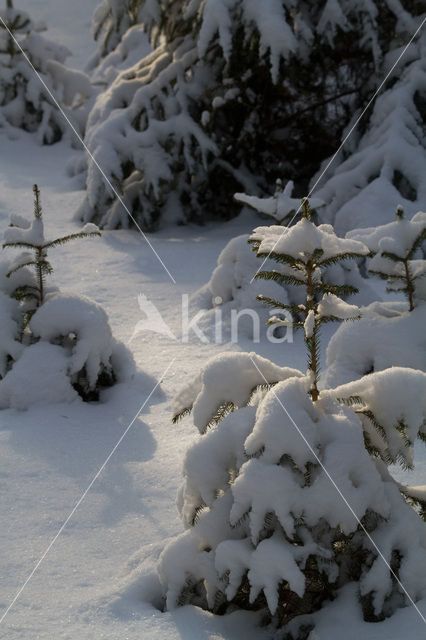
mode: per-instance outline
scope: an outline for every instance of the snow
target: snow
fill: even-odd
[[[30,326],[34,335],[46,341],[53,341],[58,338],[72,334],[76,336],[76,344],[72,348],[72,352],[68,366],[70,375],[74,376],[84,369],[87,374],[89,387],[93,388],[102,369],[111,370],[111,359],[113,351],[113,342],[107,314],[100,305],[85,297],[61,293],[52,295],[36,312],[31,320]]]
[[[265,326],[271,314],[264,304],[256,299],[259,294],[286,303],[288,295],[284,287],[272,281],[261,281],[253,278],[254,274],[259,270],[260,262],[248,244],[249,234],[243,234],[232,238],[221,252],[217,258],[217,265],[211,274],[208,282],[192,297],[191,305],[194,310],[204,309],[205,313],[200,323],[203,329],[212,331],[211,324],[215,322],[216,312],[220,310],[223,335],[228,335],[232,338],[232,322],[233,314],[240,313],[238,324],[238,337],[246,336],[252,338],[265,332]],[[258,324],[254,323],[249,314],[245,315],[245,310],[255,310],[258,318]]]
[[[424,369],[426,360],[426,347],[424,337],[424,329],[426,321],[426,304],[421,304],[409,314],[406,303],[396,302],[387,302],[383,303],[374,303],[361,309],[362,318],[354,323],[343,324],[338,329],[330,341],[327,350],[327,369],[324,376],[323,383],[327,388],[350,381],[371,371],[379,371],[391,366],[404,366],[416,369]]]
[[[353,239],[358,240],[367,244],[371,251],[378,252],[384,239],[393,240],[396,245],[396,253],[400,252],[405,254],[411,247],[414,241],[426,227],[426,212],[418,211],[409,219],[403,217],[387,224],[374,227],[369,227],[361,229],[355,229],[347,233],[347,237]]]
[[[279,366],[253,352],[245,353],[231,352],[215,357],[203,367],[201,379],[197,378],[196,384],[192,381],[181,390],[175,401],[174,414],[178,414],[189,407],[193,408],[194,423],[202,434],[221,405],[231,402],[237,407],[244,406],[257,386],[265,384],[265,378],[270,383],[285,379],[292,376],[301,376],[300,372],[292,368]]]
[[[21,229],[21,228],[14,226],[8,228],[4,231],[3,238],[3,244],[23,243],[27,245],[42,246],[45,242],[43,223],[41,219],[35,218],[31,223],[30,227]]]
[[[414,454],[413,445],[418,436],[424,433],[424,417],[426,410],[426,374],[422,371],[404,367],[393,366],[383,371],[379,371],[323,392],[324,397],[343,398],[355,397],[361,399],[360,404],[363,409],[372,412],[380,427],[377,431],[368,416],[362,418],[364,429],[384,460],[388,459],[393,463],[399,462],[410,467],[414,464]],[[400,430],[395,428],[399,424],[405,426]]]
[[[277,190],[273,197],[267,198],[260,198],[242,193],[235,193],[233,198],[237,201],[247,205],[258,211],[268,215],[275,219],[279,224],[283,224],[283,221],[295,215],[301,208],[301,202],[300,198],[296,198],[290,197],[294,187],[294,183],[291,179],[282,190],[281,180],[277,182]],[[321,207],[325,204],[321,199],[313,197],[309,201],[312,209],[315,210]]]
[[[347,303],[331,293],[325,293],[318,306],[318,315],[321,317],[325,317],[330,316],[344,320],[355,319],[359,318],[359,309],[356,305],[352,305]]]
[[[275,225],[267,227],[259,227],[254,230],[251,236],[252,240],[260,241],[258,253],[266,256],[271,252],[295,255],[313,254],[315,250],[322,250],[321,261],[344,252],[366,255],[370,252],[365,244],[359,241],[346,238],[337,238],[331,225],[323,224],[316,227],[304,218],[293,226],[285,228]]]
[[[311,338],[313,334],[315,325],[315,315],[314,310],[310,310],[307,315],[306,319],[304,323],[304,329],[305,337],[307,338]]]
[[[0,409],[10,408],[14,409],[25,410],[33,406],[42,405],[68,403],[77,399],[78,395],[71,385],[71,381],[67,374],[68,360],[62,347],[44,342],[25,347],[22,354],[11,370],[0,383]]]
[[[108,639],[205,640],[258,640],[271,637],[257,613],[237,612],[218,617],[190,605],[163,614],[162,588],[155,574],[156,562],[169,537],[178,534],[182,528],[173,498],[181,477],[181,465],[189,446],[198,441],[188,420],[171,426],[171,399],[214,354],[236,348],[232,345],[201,344],[194,338],[186,345],[151,332],[138,334],[131,345],[140,372],[132,382],[108,390],[102,403],[84,404],[78,399],[70,403],[33,406],[30,411],[2,410],[0,417],[0,448],[2,496],[0,542],[2,568],[0,598],[3,611],[10,603],[97,472],[173,358],[177,357],[161,386],[149,402],[2,623],[2,632],[11,640],[32,638],[77,640]],[[161,267],[137,232],[125,230],[106,233],[97,243],[74,243],[53,259],[57,281],[61,289],[93,299],[108,311],[114,336],[128,342],[141,315],[137,300],[141,291],[154,303],[177,335],[179,328],[180,293],[194,292],[208,281],[218,256],[231,237],[247,233],[254,220],[244,217],[219,227],[174,229],[148,236],[179,282],[173,289]],[[9,212],[27,213],[31,208],[31,186],[36,181],[42,189],[47,228],[56,236],[81,230],[70,219],[85,195],[76,189],[77,182],[66,177],[66,163],[80,154],[61,143],[49,149],[39,147],[26,132],[13,142],[0,133],[2,150],[0,158],[0,225],[6,230]],[[316,638],[382,640],[419,639],[424,637],[424,623],[411,605],[400,610],[380,624],[363,623],[353,584],[347,586],[326,609],[315,614]],[[72,49],[76,66],[83,66],[94,46],[88,35],[91,11],[98,1],[20,0],[19,5],[49,23],[48,37]],[[255,350],[283,366],[302,367],[304,359],[303,345],[297,340],[281,348],[262,342]],[[63,378],[63,359],[55,344],[41,343],[33,346],[34,386],[47,349],[58,373],[51,387],[62,385],[64,397],[70,392]],[[407,327],[386,342],[397,352],[421,366],[422,350],[408,347],[404,339],[415,333],[408,321]],[[216,569],[232,568],[235,584],[245,562],[244,547],[223,548],[223,559]],[[236,425],[229,437],[241,442],[254,408],[245,408],[224,419]],[[416,449],[416,472],[408,484],[424,484],[425,454],[421,448]],[[28,395],[20,371],[20,384],[8,390],[25,403]],[[0,285],[3,292],[17,282],[19,272]],[[257,565],[257,585],[266,585],[266,577]],[[414,530],[404,522],[398,542]],[[240,348],[252,350],[252,343],[245,337]],[[369,343],[378,345],[382,325]],[[416,603],[426,616],[426,598]],[[226,455],[226,449],[217,443],[217,455]],[[49,395],[49,386],[40,387],[37,393]],[[402,316],[414,323],[416,311]],[[1,319],[1,340],[8,329]],[[327,341],[329,327],[324,327],[323,347]],[[239,412],[245,417],[237,426]],[[408,570],[416,577],[413,563]],[[214,437],[212,429],[203,438]],[[421,560],[417,570],[425,571]],[[267,593],[273,599],[272,585]]]

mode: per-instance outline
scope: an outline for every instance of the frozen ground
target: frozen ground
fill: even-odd
[[[165,615],[149,603],[150,585],[145,577],[166,540],[182,530],[174,502],[184,450],[196,435],[188,419],[174,427],[170,422],[171,400],[177,390],[209,356],[232,345],[201,344],[193,335],[188,345],[150,332],[141,332],[130,343],[140,369],[159,380],[169,367],[160,388],[152,397],[0,626],[0,637],[10,640],[56,639],[79,640],[106,638],[113,640],[222,640],[260,640],[269,636],[255,627],[256,618],[246,613],[217,618],[189,606]],[[28,412],[2,411],[0,415],[0,556],[1,560],[0,609],[6,609],[153,388],[152,381],[139,377],[132,385],[115,389],[107,404],[40,406]],[[253,218],[247,217],[216,227],[175,229],[149,237],[177,282],[173,284],[143,239],[134,231],[105,232],[101,239],[80,242],[50,254],[59,286],[91,297],[107,309],[116,337],[128,343],[137,322],[143,318],[138,305],[138,294],[145,294],[157,307],[174,332],[179,334],[181,293],[191,294],[208,280],[218,254],[231,236],[251,230]],[[32,209],[32,184],[36,181],[41,189],[47,230],[55,234],[79,229],[71,218],[84,196],[66,175],[66,163],[75,152],[60,144],[50,148],[36,146],[32,138],[23,134],[16,142],[0,137],[0,232],[4,229],[10,212],[29,214]],[[350,640],[361,637],[366,640],[418,640],[425,637],[424,623],[411,607],[381,625],[358,624],[358,614],[343,601],[334,603],[327,616],[321,616],[312,640]],[[24,0],[19,4],[53,25],[51,34],[80,54],[74,64],[82,65],[90,50],[88,27],[94,0],[68,3],[63,0]],[[261,353],[289,366],[304,366],[304,351],[300,342],[285,347],[260,345]],[[423,464],[412,483],[424,483]],[[247,339],[238,348],[253,349]]]

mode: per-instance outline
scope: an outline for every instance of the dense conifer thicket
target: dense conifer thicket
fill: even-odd
[[[247,0],[172,1],[168,0],[103,0],[94,15],[94,33],[100,45],[92,65],[111,52],[136,25],[149,36],[153,52],[125,70],[101,93],[90,115],[86,139],[89,149],[118,190],[129,210],[145,230],[157,227],[159,222],[230,218],[240,210],[229,198],[237,190],[262,195],[276,178],[294,179],[296,196],[303,194],[323,161],[336,151],[343,136],[420,22],[421,5],[394,0],[361,2],[329,0],[316,3],[270,0],[266,4]],[[358,174],[349,171],[347,156],[357,151],[359,145],[372,144],[370,129],[389,107],[385,104],[398,102],[412,147],[422,147],[420,113],[426,87],[420,45],[414,43],[386,86],[390,92],[377,114],[369,114],[338,159],[346,178],[341,184],[334,168],[326,176],[332,180],[325,195],[331,214],[380,175],[395,144],[395,136],[382,133],[382,146],[373,167],[363,164]],[[111,228],[129,223],[127,214],[113,193],[105,189],[102,177],[89,157],[88,197],[79,215]],[[382,177],[399,195],[417,199],[423,178],[406,174],[395,159],[394,173]],[[403,130],[395,132],[404,139]]]

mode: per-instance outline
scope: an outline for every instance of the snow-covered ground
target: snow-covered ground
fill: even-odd
[[[0,636],[12,640],[37,639],[186,640],[228,640],[269,638],[268,634],[259,629],[252,614],[237,613],[220,618],[188,606],[171,613],[161,613],[149,602],[152,591],[146,578],[165,542],[183,529],[174,503],[183,455],[196,433],[188,418],[175,426],[170,423],[172,397],[212,354],[233,348],[255,349],[282,365],[304,368],[305,352],[299,338],[289,345],[254,345],[246,338],[238,346],[201,344],[193,333],[188,344],[147,331],[137,332],[130,345],[138,366],[148,376],[138,376],[133,383],[113,389],[107,403],[40,406],[25,412],[4,409],[0,414],[0,555],[2,568],[0,582],[0,616],[7,609],[94,478],[100,468],[153,389],[155,381],[164,378],[17,599],[0,625]],[[248,215],[219,226],[175,228],[148,237],[176,281],[174,285],[144,239],[135,231],[104,232],[101,239],[84,240],[49,253],[60,289],[91,296],[107,310],[115,337],[128,343],[142,314],[137,301],[140,293],[154,303],[176,335],[180,333],[181,295],[193,293],[209,280],[219,252],[232,236],[250,231],[256,219]],[[0,231],[4,231],[10,213],[32,214],[32,184],[40,185],[46,228],[53,235],[76,231],[80,228],[71,218],[85,196],[66,175],[66,165],[77,152],[61,143],[51,147],[39,147],[31,136],[22,133],[16,141],[0,136]],[[424,624],[413,608],[402,609],[392,619],[379,625],[357,623],[358,613],[339,600],[321,617],[311,640],[365,639],[370,640],[418,640],[425,637]],[[69,62],[82,67],[93,47],[89,31],[90,17],[97,0],[22,0],[19,5],[50,24],[49,35],[78,54]],[[425,462],[419,466],[412,484],[424,483]],[[420,606],[426,616],[426,602]]]

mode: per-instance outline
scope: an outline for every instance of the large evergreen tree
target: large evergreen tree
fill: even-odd
[[[209,217],[231,217],[239,208],[229,202],[229,195],[243,187],[247,191],[260,194],[279,176],[295,179],[296,194],[305,187],[322,160],[336,150],[345,126],[377,84],[387,53],[409,37],[414,21],[398,0],[359,2],[330,0],[313,3],[305,0],[296,4],[291,0],[269,0],[266,4],[247,0],[216,0],[181,2],[167,0],[139,0],[123,2],[104,0],[96,15],[96,28],[105,53],[118,41],[126,26],[138,20],[149,34],[154,52],[118,77],[92,109],[86,143],[117,189],[142,228],[154,228],[160,219],[199,220]],[[79,215],[110,227],[129,224],[126,213],[111,192],[105,191],[103,179],[89,158],[88,197]]]
[[[391,223],[396,206],[401,204],[410,216],[424,207],[426,196],[426,31],[425,26],[404,54],[383,90],[352,134],[351,138],[327,170],[315,189],[315,194],[328,204],[321,212],[322,220],[335,224],[336,233],[343,234],[354,228]],[[400,47],[390,51],[384,59],[381,81],[402,50],[402,45],[408,43],[409,37],[400,40]],[[409,22],[412,36],[426,17],[425,12]],[[355,112],[349,130],[360,114]],[[312,178],[312,186],[317,183],[319,175]],[[411,3],[416,7],[420,14],[420,4]],[[323,162],[325,168],[330,160]]]

